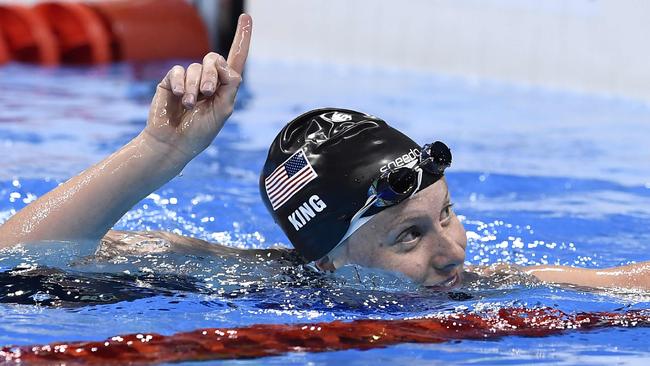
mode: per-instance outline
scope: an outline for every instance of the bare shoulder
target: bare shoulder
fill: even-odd
[[[480,276],[490,276],[498,274],[509,273],[518,273],[522,272],[522,267],[518,265],[513,264],[504,262],[501,262],[490,265],[465,265],[465,271],[476,274]]]
[[[463,282],[465,287],[470,288],[482,289],[497,288],[513,286],[534,286],[539,284],[539,280],[535,277],[525,272],[524,267],[508,263],[498,263],[490,265],[466,265],[463,275]]]

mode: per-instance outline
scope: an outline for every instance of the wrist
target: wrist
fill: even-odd
[[[140,134],[133,139],[131,143],[137,144],[143,151],[154,159],[160,159],[160,163],[163,164],[163,168],[168,169],[176,169],[180,172],[196,155],[185,151],[173,144],[166,141],[161,140],[151,133],[145,128]]]
[[[148,169],[150,174],[164,178],[170,179],[179,174],[182,170],[192,158],[187,154],[171,145],[157,139],[147,132],[143,131],[127,144],[125,148],[134,150],[128,154],[136,156],[141,160]]]

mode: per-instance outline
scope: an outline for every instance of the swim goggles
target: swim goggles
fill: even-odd
[[[376,214],[383,209],[397,204],[412,196],[420,190],[434,183],[442,177],[445,169],[451,165],[452,157],[450,149],[443,142],[437,141],[431,144],[424,145],[420,151],[420,155],[417,161],[412,162],[411,166],[405,166],[389,169],[373,181],[368,190],[368,198],[364,205],[354,214],[350,221],[350,225],[347,231],[335,248],[349,237]]]

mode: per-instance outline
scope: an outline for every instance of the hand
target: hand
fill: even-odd
[[[157,86],[157,90],[153,99],[144,133],[152,137],[170,150],[164,153],[180,154],[182,160],[187,162],[209,146],[233,111],[235,99],[241,80],[241,76],[248,53],[252,29],[252,19],[248,14],[242,14],[239,18],[237,29],[227,60],[219,54],[212,52],[205,56],[202,64],[193,63],[186,69],[178,65],[174,66]]]

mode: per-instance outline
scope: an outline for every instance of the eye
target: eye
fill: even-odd
[[[419,238],[422,237],[422,233],[417,227],[413,226],[401,232],[396,239],[395,242],[396,245],[412,247],[416,244]]]
[[[447,203],[443,208],[441,212],[440,219],[440,221],[444,224],[446,224],[449,220],[451,218],[452,212],[453,203]]]

